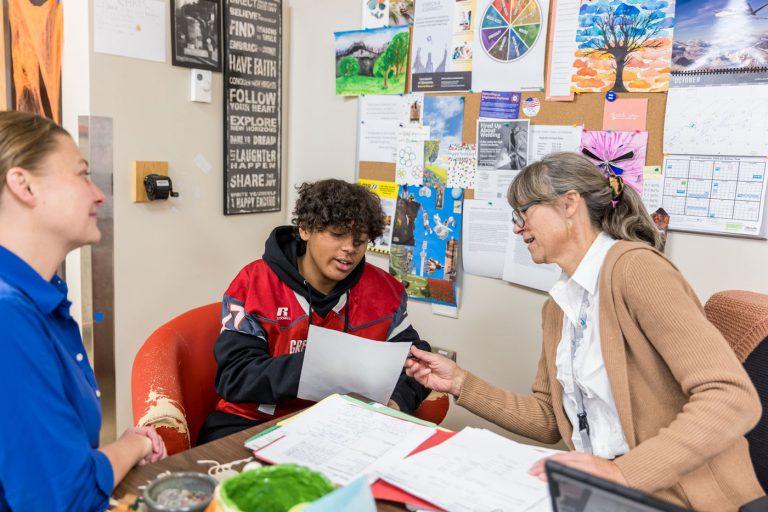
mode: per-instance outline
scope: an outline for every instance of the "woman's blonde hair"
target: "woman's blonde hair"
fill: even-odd
[[[0,116],[0,192],[5,185],[6,174],[11,168],[20,167],[32,171],[38,168],[42,161],[57,148],[59,136],[70,136],[66,130],[49,119],[33,114],[15,111],[1,111]]]
[[[589,159],[576,153],[561,152],[552,154],[525,167],[512,182],[508,190],[507,199],[512,207],[518,207],[532,201],[550,202],[569,191],[574,190],[584,198],[592,224],[602,230],[615,239],[644,242],[661,251],[662,245],[660,234],[645,208],[638,193],[631,186],[625,186],[621,195],[615,203],[612,190],[606,177]]]

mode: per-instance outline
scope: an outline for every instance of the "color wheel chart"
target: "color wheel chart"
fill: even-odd
[[[538,39],[542,24],[542,17],[540,8],[537,0],[494,0],[486,9],[483,15],[480,41],[487,54],[496,61],[505,62],[510,62],[520,59],[531,49]]]

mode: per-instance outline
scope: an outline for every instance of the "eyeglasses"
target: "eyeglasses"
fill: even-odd
[[[512,222],[520,229],[524,229],[526,221],[525,218],[525,212],[534,205],[542,203],[542,200],[534,200],[512,210]]]

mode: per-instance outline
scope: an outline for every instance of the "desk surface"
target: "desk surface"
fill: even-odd
[[[257,433],[274,425],[283,417],[223,438],[168,457],[154,464],[150,464],[133,468],[113,492],[113,496],[118,499],[127,494],[142,495],[139,486],[143,486],[165,471],[196,471],[205,473],[214,465],[207,461],[214,461],[222,465],[237,461],[239,464],[233,465],[233,469],[239,472],[246,461],[253,454],[243,446],[246,440]],[[381,511],[390,512],[407,510],[402,505],[384,501],[377,501],[377,509]]]

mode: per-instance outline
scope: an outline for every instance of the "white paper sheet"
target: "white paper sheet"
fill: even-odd
[[[503,280],[513,283],[548,292],[559,278],[562,270],[555,264],[538,264],[533,261],[527,246],[523,240],[522,236],[513,234],[509,237],[507,249],[505,255],[505,261],[503,275]]]
[[[509,186],[519,171],[503,171],[501,170],[487,171],[478,170],[476,177],[475,194],[476,199],[490,200],[492,201],[505,199]]]
[[[552,153],[565,151],[578,152],[581,142],[583,127],[580,126],[531,125],[530,130],[529,162],[537,161]]]
[[[103,53],[161,62],[166,62],[166,19],[167,3],[162,0],[132,0],[128,2],[121,0],[94,0],[94,13],[93,17],[94,33],[94,52]]]
[[[573,94],[571,90],[574,56],[578,47],[576,37],[579,21],[578,17],[580,6],[580,2],[569,0],[554,0],[553,26],[550,31],[551,44],[548,80],[546,87],[546,100],[573,100]]]
[[[424,142],[429,139],[430,133],[430,126],[407,126],[398,129],[397,134],[397,143],[395,176],[395,180],[397,184],[420,185],[423,183],[424,165]]]
[[[722,157],[710,156],[666,155],[664,162],[664,184],[662,206],[670,216],[669,229],[720,234],[738,235],[764,238],[768,227],[766,221],[766,191],[768,187],[768,160],[764,157]]]
[[[397,133],[404,126],[413,125],[418,126],[421,122],[423,110],[423,94],[407,94],[405,95],[366,95],[359,98],[358,160],[363,161],[395,163],[395,156],[397,148]]]
[[[643,184],[642,201],[648,213],[652,213],[662,206],[662,202],[664,182],[664,175],[662,166],[646,166],[643,170]]]
[[[435,429],[376,412],[354,404],[338,396],[333,396],[316,405],[279,430],[285,436],[255,453],[257,458],[273,463],[292,463],[302,465],[325,474],[334,484],[345,485],[356,478],[371,473],[381,464],[393,464],[404,457],[434,434]]]
[[[768,155],[768,88],[764,85],[741,85],[737,86],[725,86],[674,88],[669,90],[666,108],[664,134],[664,151],[671,154],[764,156]]]
[[[547,484],[528,474],[530,467],[537,461],[558,452],[553,450],[522,444],[509,440],[487,430],[468,427],[435,447],[394,463],[380,466],[377,473],[386,481],[442,508],[454,512],[493,511],[491,510],[524,512],[534,510],[547,510],[541,506],[549,500]]]
[[[516,0],[512,2],[478,2],[474,24],[472,74],[472,90],[476,92],[484,90],[503,91],[540,90],[544,88],[544,74],[545,52],[549,6],[549,1],[528,2]],[[495,6],[502,6],[505,12],[499,13]]]
[[[385,404],[390,398],[400,375],[410,348],[410,343],[394,343],[374,341],[338,331],[318,327],[313,325],[309,331],[297,396],[302,399],[318,401],[335,393],[357,393],[374,401]]]
[[[503,273],[508,240],[512,234],[511,213],[511,208],[505,200],[489,201],[476,200],[464,200],[464,208],[462,256],[463,268],[466,273],[476,275],[500,279]]]

